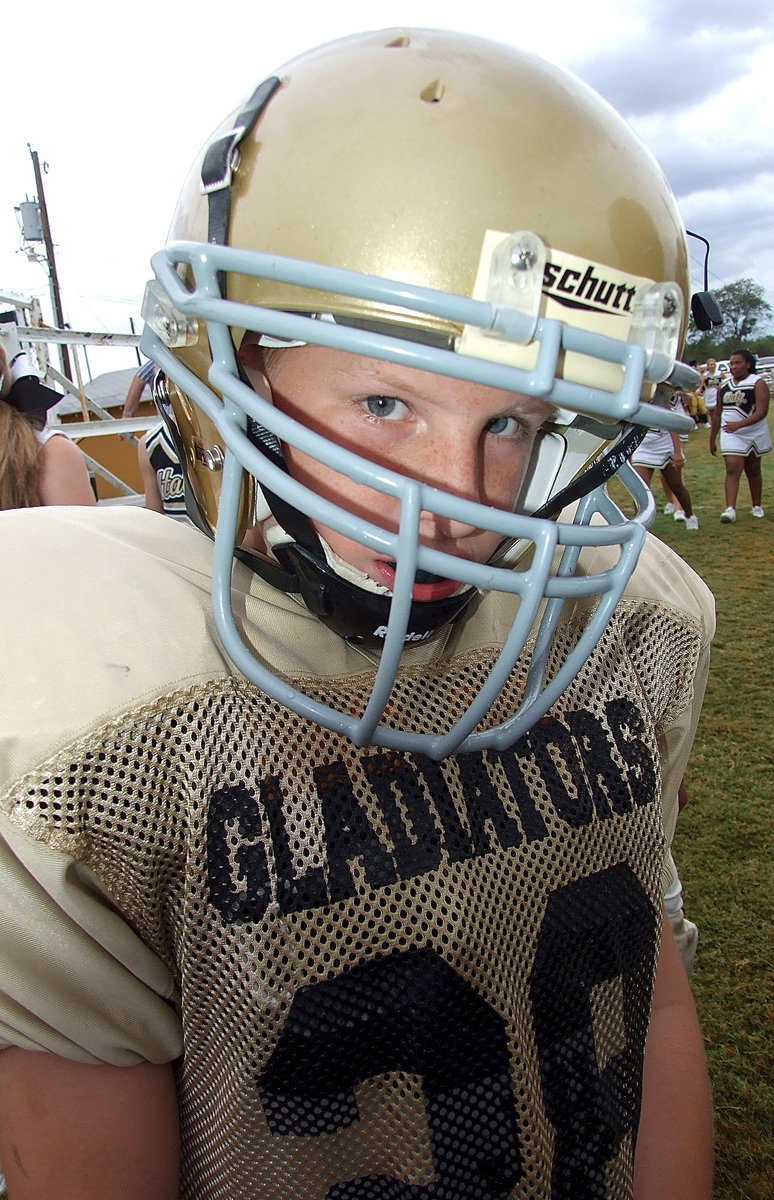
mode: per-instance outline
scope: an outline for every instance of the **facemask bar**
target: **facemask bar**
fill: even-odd
[[[410,579],[417,568],[484,590],[494,589],[524,595],[523,576],[510,569],[464,560],[425,546],[414,547],[416,529],[404,523],[396,534],[354,516],[306,488],[257,449],[246,433],[247,417],[270,428],[280,441],[291,443],[305,453],[359,483],[407,504],[408,513],[426,511],[457,521],[497,532],[503,540],[517,538],[535,541],[531,517],[486,506],[428,486],[381,466],[376,471],[371,461],[334,444],[284,414],[238,379],[235,373],[214,365],[210,373],[212,382],[225,396],[224,403],[216,402],[213,393],[163,347],[158,344],[152,348],[160,367],[174,373],[176,384],[198,404],[211,406],[212,418],[230,452],[251,476],[301,512],[313,508],[319,522],[389,558],[411,560]],[[594,533],[577,531],[581,545],[596,544],[596,536],[604,536],[604,544],[618,544],[621,530],[595,528]],[[552,522],[545,522],[545,534],[555,547],[556,528]]]
[[[315,343],[546,398],[556,403],[582,392],[585,410],[665,427],[684,428],[683,419],[639,400],[647,358],[642,348],[570,329],[557,321],[538,321],[539,361],[530,372],[385,335],[219,299],[217,274],[243,267],[288,271],[304,285],[358,294],[488,328],[497,323],[520,328],[520,314],[497,314],[489,304],[307,264],[224,248],[178,243],[153,258],[154,267],[171,303],[192,334],[192,322],[206,320],[214,361],[208,377],[222,399],[183,365],[157,334],[165,329],[147,311],[143,349],[214,422],[226,445],[214,555],[213,602],[215,621],[226,652],[249,680],[300,716],[342,733],[359,745],[370,744],[442,758],[454,752],[508,747],[544,714],[578,673],[604,630],[634,568],[655,505],[649,491],[630,467],[620,471],[639,508],[636,519],[628,521],[601,488],[581,500],[572,525],[507,513],[455,497],[380,468],[297,424],[239,381],[230,330],[232,326]],[[240,494],[245,471],[302,511],[313,511],[321,523],[395,560],[398,565],[386,636],[370,699],[361,718],[355,718],[314,700],[276,675],[256,657],[237,630],[231,604],[231,578]],[[520,601],[506,641],[482,689],[454,727],[442,736],[420,735],[381,724],[405,647],[414,577],[418,568],[480,588],[519,595]],[[401,500],[397,534],[358,520],[308,491],[258,451],[245,433],[248,415],[279,437],[355,480]],[[424,509],[534,544],[534,557],[527,571],[468,562],[418,544],[418,522]],[[624,382],[618,393],[598,392],[554,378],[559,351],[570,346],[624,365]],[[597,608],[563,666],[544,687],[550,644],[566,600],[597,596]],[[537,641],[530,665],[525,697],[517,712],[493,730],[473,732],[497,699],[538,618]],[[573,577],[582,546],[613,546],[620,554],[614,566],[592,577]],[[187,292],[172,264],[195,261],[196,291]],[[606,523],[589,527],[595,513]],[[560,546],[559,568],[550,573]]]
[[[328,266],[222,246],[177,242],[152,257],[152,264],[162,291],[149,284],[143,312],[147,324],[171,349],[191,341],[190,318],[206,321],[212,337],[213,327],[226,326],[340,349],[498,388],[540,397],[553,404],[591,415],[684,432],[691,426],[687,419],[641,400],[643,381],[661,382],[664,378],[663,355],[650,356],[643,346],[580,330],[553,319],[535,319],[531,313]],[[231,272],[276,280],[306,288],[355,297],[414,313],[419,312],[462,326],[474,326],[521,345],[533,339],[540,345],[537,363],[530,370],[465,355],[385,334],[221,299],[218,275]],[[624,379],[615,393],[556,378],[559,357],[563,350],[621,365]],[[168,312],[158,315],[160,307],[171,304],[176,313],[189,320],[185,342],[172,342],[165,334],[171,320]],[[670,364],[669,382],[698,381],[697,374],[683,364]],[[175,268],[181,263],[192,268],[195,290],[187,290]],[[219,359],[213,343],[214,360]]]
[[[455,725],[443,736],[423,735],[390,728],[379,723],[386,708],[404,648],[415,568],[423,559],[414,532],[423,503],[415,493],[402,505],[399,540],[405,537],[406,552],[397,551],[399,564],[386,638],[369,702],[361,718],[351,717],[313,699],[273,673],[257,659],[236,628],[231,599],[231,576],[236,519],[244,469],[230,449],[226,455],[213,567],[213,607],[216,626],[227,654],[244,675],[269,695],[299,715],[348,737],[357,745],[376,745],[400,751],[421,752],[434,759],[474,750],[508,748],[545,714],[575,677],[603,633],[634,568],[656,504],[633,469],[624,467],[625,483],[640,494],[642,520],[613,528],[587,525],[596,512],[611,521],[624,518],[602,489],[581,501],[572,527],[541,521],[533,532],[536,555],[527,573],[492,568],[489,573],[502,590],[519,593],[521,601],[501,651],[478,695]],[[493,730],[472,732],[496,701],[531,632],[545,595],[548,599],[539,623],[523,701],[514,715]],[[577,643],[556,675],[544,686],[549,649],[565,600],[580,596],[600,597],[597,607]],[[602,543],[620,548],[620,560],[608,571],[581,579],[572,577],[582,545]],[[550,573],[558,546],[566,545],[554,578]],[[451,557],[433,552],[436,569]]]

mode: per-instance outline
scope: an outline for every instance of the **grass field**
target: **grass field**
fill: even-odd
[[[707,428],[699,428],[689,439],[684,474],[700,523],[699,532],[687,532],[683,524],[661,514],[663,499],[657,474],[652,482],[660,505],[653,532],[676,550],[705,580],[716,596],[718,624],[707,696],[687,779],[690,801],[680,818],[674,851],[685,891],[686,914],[699,925],[700,939],[693,988],[705,1034],[716,1107],[717,1182],[715,1200],[772,1200],[774,1193],[774,878],[771,841],[774,770],[774,453],[763,459],[765,519],[752,518],[746,480],[740,486],[737,524],[720,524],[719,514],[725,506],[722,461],[709,456]]]

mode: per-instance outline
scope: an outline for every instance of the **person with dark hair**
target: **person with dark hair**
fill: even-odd
[[[717,393],[722,377],[715,358],[709,357],[702,371],[702,390],[706,408],[711,422],[711,415],[717,403]]]
[[[709,446],[712,456],[718,456],[718,434],[720,434],[720,453],[724,460],[726,507],[719,517],[722,523],[731,523],[737,520],[736,506],[740,481],[743,471],[747,478],[752,505],[751,516],[763,519],[761,457],[772,450],[772,441],[767,419],[770,400],[769,388],[765,380],[755,373],[755,356],[747,349],[738,349],[731,354],[729,362],[730,375],[718,387],[716,407],[712,411],[712,417]]]

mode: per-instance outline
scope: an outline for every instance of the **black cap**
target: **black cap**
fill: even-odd
[[[4,398],[6,402],[22,413],[45,413],[63,399],[62,395],[54,390],[42,384],[36,376],[31,375],[18,378]]]

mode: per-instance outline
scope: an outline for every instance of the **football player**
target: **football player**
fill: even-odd
[[[145,301],[144,352],[160,367],[156,393],[185,471],[192,528],[135,509],[14,516],[3,533],[2,867],[0,1153],[13,1198],[291,1200],[710,1197],[709,1099],[701,1040],[685,973],[661,918],[666,853],[702,696],[713,617],[709,591],[668,548],[646,536],[654,501],[626,461],[646,428],[682,429],[682,419],[654,400],[656,384],[691,385],[692,373],[679,362],[689,278],[682,222],[663,175],[624,122],[578,80],[528,54],[457,33],[395,29],[353,36],[303,55],[263,82],[207,143],[187,182]],[[604,487],[614,472],[631,495],[621,509]]]

